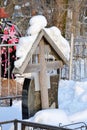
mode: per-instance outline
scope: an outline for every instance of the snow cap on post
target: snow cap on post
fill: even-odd
[[[35,15],[37,16],[33,16],[30,20],[29,23],[29,27],[27,31],[27,35],[34,35],[40,32],[40,30],[46,27],[47,25],[47,18],[46,20],[45,16],[41,15]]]

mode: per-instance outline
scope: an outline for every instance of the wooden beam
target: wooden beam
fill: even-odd
[[[58,69],[63,67],[63,62],[61,61],[50,61],[52,62],[47,62],[46,64],[47,70]]]
[[[46,68],[47,70],[58,69],[63,67],[63,62],[61,61],[53,61],[49,62],[46,62]],[[41,70],[40,63],[36,64],[28,64],[24,72],[25,73],[38,72]]]
[[[40,61],[40,66],[41,64],[40,68],[41,66],[40,77],[39,75],[40,81],[40,85],[41,95],[42,109],[50,108],[49,107],[49,103],[48,92],[48,88],[47,75],[46,65],[45,58],[44,49],[45,49],[44,45],[44,41],[43,38],[40,42],[39,46],[40,48],[40,57],[39,55]]]
[[[28,64],[24,72],[25,73],[26,73],[39,72],[40,70],[40,64]]]

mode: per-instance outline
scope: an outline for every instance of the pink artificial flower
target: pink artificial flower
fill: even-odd
[[[14,38],[16,33],[16,32],[12,30],[13,31],[9,32],[9,37]]]
[[[9,35],[3,34],[5,35],[1,36],[2,40],[2,42],[7,41],[9,37]]]
[[[1,52],[3,55],[6,50],[6,47],[2,47]]]
[[[18,43],[18,39],[17,38],[14,38],[10,39],[12,44],[16,43],[17,41]]]
[[[9,28],[7,27],[5,27],[4,30],[4,34],[8,34],[8,32]]]

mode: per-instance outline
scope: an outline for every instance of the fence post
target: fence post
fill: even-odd
[[[70,55],[70,59],[69,72],[69,80],[71,80],[72,74],[72,66],[73,62],[72,64],[73,58],[73,49],[74,39],[73,32],[71,35],[71,48]]]
[[[15,118],[14,123],[14,130],[19,130],[17,129],[18,127],[17,128],[18,123],[17,125],[18,122]]]
[[[21,130],[25,130],[25,127],[27,127],[23,124],[21,124]]]
[[[12,106],[12,97],[10,100],[10,106]]]

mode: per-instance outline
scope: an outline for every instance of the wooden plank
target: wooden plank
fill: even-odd
[[[28,64],[24,72],[25,73],[37,72],[40,71],[40,64],[39,63],[37,64]]]
[[[39,55],[40,61],[40,66],[41,64],[40,68],[41,66],[40,77],[40,85],[41,95],[42,109],[44,109],[49,108],[49,104],[48,93],[48,88],[47,75],[46,64],[45,60],[44,47],[44,41],[42,38],[41,41],[39,45],[40,49],[40,57]]]
[[[63,67],[63,62],[61,61],[50,61],[52,62],[48,62],[46,63],[47,69],[47,70],[58,69]]]
[[[53,61],[49,62],[46,62],[46,68],[47,70],[58,69],[63,67],[63,62],[61,61]],[[40,65],[40,63],[36,64],[28,64],[24,72],[25,73],[37,72],[41,70]]]
[[[46,44],[45,47],[45,53],[50,53],[51,52],[51,48],[50,45]],[[38,46],[35,51],[34,54],[40,54],[39,50],[39,46]]]

